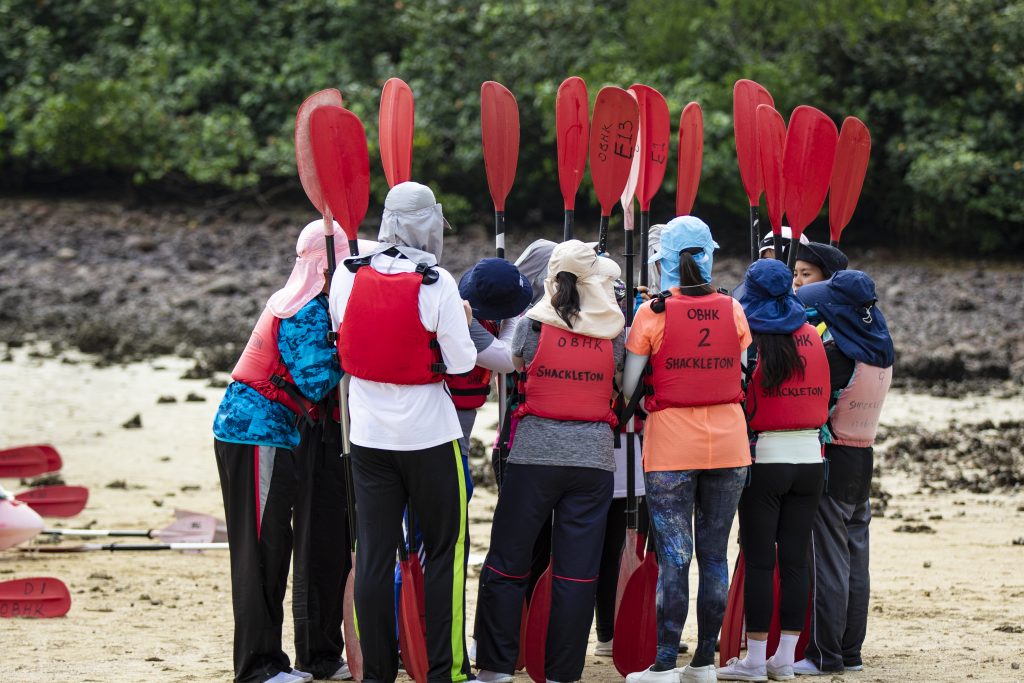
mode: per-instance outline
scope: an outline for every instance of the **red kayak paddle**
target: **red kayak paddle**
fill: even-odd
[[[66,585],[59,579],[50,577],[34,577],[0,582],[0,618],[52,618],[65,616],[71,607],[70,593]]]
[[[564,241],[572,239],[575,199],[585,171],[587,162],[587,146],[590,128],[588,95],[585,82],[582,78],[574,76],[568,78],[560,85],[556,97],[556,133],[559,185],[564,204],[565,218],[563,236]]]
[[[345,232],[353,255],[358,253],[357,232],[368,208],[370,179],[368,150],[364,127],[358,117],[350,111],[339,106],[321,106],[313,110],[310,119],[310,127],[314,162],[324,198],[328,207]]]
[[[14,478],[31,477],[60,470],[62,466],[61,457],[53,447],[48,445],[30,445],[0,450],[0,478]]]
[[[505,86],[493,81],[487,81],[481,85],[481,130],[486,176],[495,211],[495,241],[497,258],[504,258],[505,246],[505,202],[514,181],[518,159],[520,131],[518,106],[515,97]]]
[[[410,180],[414,130],[414,98],[410,87],[400,78],[391,78],[384,85],[381,95],[378,126],[380,155],[389,188]]]
[[[775,109],[768,105],[758,105],[756,112],[759,157],[770,225],[773,234],[775,254],[778,259],[782,259],[781,239],[784,210],[784,186],[782,172],[782,165],[786,134],[786,127],[783,118]]]
[[[537,581],[527,609],[525,636],[522,645],[527,673],[535,683],[545,683],[546,679],[545,670],[546,647],[552,595],[552,565],[550,561],[548,566]]]
[[[622,675],[645,670],[655,662],[657,647],[657,630],[656,615],[658,567],[656,555],[653,547],[648,547],[644,560],[627,583],[615,620],[613,644],[613,662],[617,671]]]
[[[835,162],[830,183],[829,217],[831,246],[838,245],[843,231],[851,219],[862,189],[870,156],[871,144],[870,134],[865,124],[855,117],[847,117],[843,123],[839,136]]]
[[[741,179],[750,206],[750,253],[752,262],[757,259],[758,247],[757,223],[759,215],[759,204],[763,188],[757,144],[756,113],[757,106],[763,104],[774,106],[774,101],[770,93],[761,85],[751,80],[742,79],[735,82],[733,107],[735,140]]]
[[[678,136],[678,177],[676,193],[676,215],[689,215],[693,207],[701,174],[703,155],[703,120],[702,111],[698,103],[690,102],[684,109],[680,117]]]
[[[87,488],[79,486],[61,486],[48,486],[31,489],[16,495],[16,499],[27,504],[40,516],[60,518],[72,517],[80,513],[88,502],[89,492]]]
[[[832,120],[820,110],[802,104],[796,108],[791,115],[786,137],[783,159],[783,178],[786,214],[792,231],[792,243],[797,245],[806,227],[817,217],[825,201],[835,160],[838,132]],[[795,260],[796,249],[790,249],[790,266]]]
[[[623,89],[611,85],[600,90],[595,104],[590,134],[589,157],[592,178],[601,209],[598,246],[599,253],[605,253],[607,244],[608,219],[615,204],[619,201],[630,175],[637,135],[639,131],[639,111],[636,99]]]

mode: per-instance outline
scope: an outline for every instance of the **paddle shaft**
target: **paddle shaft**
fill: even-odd
[[[783,243],[783,239],[781,235],[773,233],[773,248],[776,260],[783,260],[783,255],[782,251]]]
[[[602,214],[600,218],[599,229],[598,254],[603,254],[606,252],[609,217],[610,216]]]
[[[505,229],[506,227],[505,212],[496,210],[495,213],[495,234],[496,256],[503,259],[505,258]]]
[[[642,210],[640,212],[640,260],[641,266],[639,276],[639,286],[648,286],[648,263],[649,241],[649,234],[650,212]],[[627,286],[627,296],[631,297],[634,295]]]
[[[830,246],[838,248],[839,242],[838,240],[830,240]]]
[[[638,522],[637,503],[635,493],[635,463],[634,422],[633,417],[628,417],[626,427],[626,476],[627,488],[626,523],[628,529],[636,529]],[[625,284],[626,295],[625,300],[626,308],[625,312],[626,324],[625,333],[627,337],[634,318],[634,239],[633,230],[625,230],[625,251],[624,255],[626,263]],[[646,212],[641,212],[642,221]]]
[[[563,237],[563,241],[568,241],[573,239],[574,210],[566,209],[565,211]]]
[[[759,222],[759,207],[755,205],[750,207],[750,258],[751,262],[756,261],[758,256],[758,237],[757,233]]]

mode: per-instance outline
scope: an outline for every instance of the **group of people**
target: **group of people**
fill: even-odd
[[[465,582],[469,547],[467,505],[472,489],[466,453],[476,411],[497,384],[504,409],[493,462],[500,489],[480,579],[473,638],[477,681],[502,683],[514,680],[524,607],[543,568],[550,566],[551,604],[544,664],[549,683],[580,681],[596,609],[599,655],[612,655],[618,562],[626,534],[626,499],[639,496],[640,527],[651,535],[658,560],[656,662],[626,677],[632,683],[783,679],[860,668],[868,601],[867,535],[873,442],[893,363],[893,346],[870,278],[829,245],[766,240],[733,298],[712,278],[716,244],[706,223],[691,215],[651,228],[651,283],[635,296],[620,285],[620,266],[580,240],[533,242],[515,264],[484,258],[458,281],[440,266],[446,222],[430,188],[410,181],[393,187],[386,198],[378,242],[362,242],[354,257],[342,241],[334,247],[339,266],[330,280],[323,222],[314,221],[300,233],[297,262],[288,283],[270,299],[232,376],[213,427],[231,549],[235,681],[282,683],[351,677],[342,654],[342,597],[350,565],[346,484],[355,496],[355,608],[365,681],[395,681],[400,664],[395,612],[395,552],[409,537],[422,538],[429,681],[472,680],[465,624]],[[714,658],[729,591],[728,542],[738,509],[745,575],[746,656],[716,668]],[[697,644],[687,666],[676,668],[689,601],[689,565],[695,553],[699,569]],[[295,669],[282,648],[283,601],[294,536]],[[346,481],[339,421],[350,416],[351,481]],[[773,611],[780,612],[782,634],[775,654],[766,652]],[[803,660],[795,652],[811,600],[811,635]],[[795,274],[775,252],[797,248]],[[780,605],[772,597],[776,563],[782,580]],[[643,454],[628,472],[627,445]]]

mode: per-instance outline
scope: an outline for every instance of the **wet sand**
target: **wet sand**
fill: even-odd
[[[873,599],[863,673],[846,673],[839,681],[1024,681],[1024,651],[1024,546],[1012,542],[1024,534],[1024,493],[921,493],[916,477],[882,472],[881,485],[892,495],[886,515],[872,522]],[[87,509],[65,526],[148,528],[170,524],[176,507],[223,515],[209,425],[223,390],[207,386],[207,381],[178,379],[194,361],[167,357],[144,363],[100,368],[29,356],[30,348],[13,349],[13,361],[0,363],[0,381],[4,385],[0,447],[33,442],[52,442],[64,456],[66,483],[89,486],[92,495]],[[3,665],[0,682],[227,681],[231,679],[231,611],[227,553],[94,553],[60,556],[26,555],[9,551],[0,554],[0,580],[37,575],[60,576],[70,587],[74,604],[66,618],[50,620],[6,620],[0,623]],[[983,396],[952,400],[896,391],[888,402],[882,422],[897,431],[904,424],[944,427],[954,418],[961,423],[1022,418],[1024,399]],[[479,487],[470,506],[473,553],[485,553],[495,495]],[[621,681],[608,658],[588,657],[584,681]],[[901,533],[894,530],[907,522],[926,524],[937,533]],[[475,607],[477,569],[472,570],[468,592],[470,625]],[[494,422],[493,403],[477,423],[482,435]],[[696,641],[693,601],[683,640]],[[120,427],[137,413],[142,417],[139,430]],[[156,404],[163,394],[177,397],[177,403]],[[15,480],[2,482],[11,491],[24,490]],[[207,399],[203,402],[185,402],[190,392]],[[285,622],[286,651],[293,635]],[[695,596],[696,569],[691,574]]]

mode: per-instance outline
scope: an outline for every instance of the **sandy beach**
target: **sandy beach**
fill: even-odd
[[[1012,544],[1024,531],[1024,492],[988,494],[924,494],[913,477],[882,472],[881,486],[892,495],[885,516],[874,519],[872,539],[873,600],[863,673],[847,673],[841,681],[1024,681],[1024,545]],[[222,516],[222,505],[212,449],[211,420],[223,390],[204,381],[179,379],[193,362],[166,356],[148,362],[97,368],[82,354],[40,359],[37,346],[12,349],[12,361],[0,363],[0,380],[8,389],[1,403],[5,418],[0,441],[4,446],[49,441],[63,453],[65,482],[90,487],[89,507],[64,525],[156,529],[171,522],[176,507]],[[34,555],[8,551],[0,555],[0,580],[38,575],[60,576],[72,590],[73,606],[66,618],[50,620],[5,620],[0,625],[4,640],[1,681],[62,683],[126,680],[183,681],[228,681],[231,677],[231,614],[227,553],[89,553],[69,555]],[[895,435],[903,425],[942,427],[952,419],[964,422],[1018,418],[1024,413],[1023,399],[979,396],[953,400],[895,391],[888,401],[883,421]],[[473,553],[485,553],[495,494],[479,486],[470,506]],[[589,656],[584,681],[621,681],[608,659]],[[473,568],[468,592],[470,625],[475,607],[477,568]],[[928,525],[935,533],[902,533],[895,530],[908,523]],[[482,437],[493,423],[493,403],[477,423]],[[138,413],[142,428],[126,429],[121,425]],[[683,639],[694,641],[697,627],[690,618]],[[3,484],[14,492],[25,488],[10,479]],[[160,396],[174,396],[176,403],[156,403]],[[290,623],[285,623],[285,644],[291,643]]]

